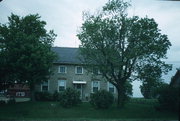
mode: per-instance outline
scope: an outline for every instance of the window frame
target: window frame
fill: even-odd
[[[100,81],[94,80],[93,82],[92,80],[91,87],[91,92],[94,93],[97,91],[94,91],[94,82],[97,82],[98,84],[98,85],[97,87],[99,92],[100,88]]]
[[[49,91],[49,80],[45,82],[42,82],[41,85],[41,92],[44,92]],[[43,86],[46,86],[44,83],[48,83],[47,84],[47,90],[43,90]]]
[[[107,83],[107,88],[108,92],[114,93],[117,91],[114,89],[116,89],[114,85],[112,83],[108,82]],[[113,87],[114,91],[113,92],[109,91],[111,90],[109,89]],[[111,87],[111,86],[112,86],[112,87]]]
[[[64,74],[67,73],[67,67],[63,65],[60,65],[58,69],[58,73]],[[65,72],[61,72],[60,70],[62,69],[59,68],[64,67]]]
[[[75,74],[83,74],[84,72],[84,71],[82,66],[76,66],[75,69]],[[82,68],[82,73],[78,73],[78,70],[76,70],[80,67]]]
[[[66,90],[66,80],[58,80],[58,85],[57,90],[58,92],[63,92],[63,91]],[[63,84],[64,88],[65,89],[62,91],[60,91],[59,88],[61,86],[60,83],[63,82],[64,82],[64,86]]]

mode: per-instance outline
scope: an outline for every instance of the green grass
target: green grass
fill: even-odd
[[[60,120],[65,119],[70,120],[74,119],[78,120],[87,119],[87,120],[96,119],[96,120],[103,119],[109,120],[116,119],[123,119],[130,120],[128,119],[139,120],[144,120],[148,119],[161,120],[167,119],[168,120],[176,120],[178,119],[178,115],[177,113],[169,112],[160,112],[156,111],[153,107],[153,104],[148,102],[146,103],[138,103],[135,101],[130,100],[132,101],[126,105],[123,109],[116,109],[115,105],[110,108],[105,110],[95,109],[88,103],[83,103],[75,107],[66,109],[61,107],[58,102],[29,102],[19,103],[8,105],[0,105],[0,120],[8,120],[6,119],[12,120],[10,119],[21,120]]]

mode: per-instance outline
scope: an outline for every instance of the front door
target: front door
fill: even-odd
[[[82,99],[83,92],[82,88],[82,84],[75,84],[75,89],[80,92],[80,99]]]

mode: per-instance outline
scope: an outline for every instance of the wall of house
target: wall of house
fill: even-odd
[[[87,100],[88,102],[90,95],[91,92],[92,94],[92,81],[99,81],[100,83],[100,90],[108,90],[108,84],[106,80],[99,74],[100,75],[93,75],[92,73],[88,73],[88,72],[84,67],[83,70],[83,74],[76,74],[75,71],[76,67],[82,65],[77,65],[73,64],[69,65],[69,64],[55,64],[52,69],[53,71],[53,73],[50,78],[49,81],[48,85],[49,85],[48,91],[52,93],[55,93],[53,92],[58,91],[58,80],[66,80],[66,88],[70,87],[71,88],[75,88],[75,84],[73,84],[73,81],[77,81],[81,80],[82,81],[86,81],[86,84],[82,84],[83,91],[82,92],[82,100]],[[60,65],[63,66],[65,66],[67,69],[66,73],[59,73],[59,67]],[[41,85],[37,86],[38,91],[41,91]],[[114,95],[117,95],[115,92]]]

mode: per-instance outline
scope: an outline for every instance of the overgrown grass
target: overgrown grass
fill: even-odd
[[[105,110],[101,110],[95,109],[88,103],[83,103],[75,107],[71,108],[62,108],[59,104],[58,102],[27,102],[8,105],[0,105],[0,120],[5,120],[9,119],[9,120],[13,119],[18,120],[61,120],[63,119],[72,120],[74,119],[79,120],[85,119],[89,120],[94,119],[100,120],[98,119],[104,119],[108,120],[115,119],[123,119],[130,120],[128,119],[140,120],[153,119],[158,120],[162,120],[166,119],[169,120],[173,120],[178,119],[178,115],[177,113],[169,112],[159,112],[154,109],[153,104],[155,103],[140,103],[133,100],[132,100],[122,109],[117,109],[115,105],[114,105],[110,108]]]

